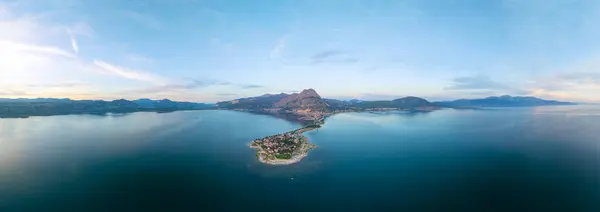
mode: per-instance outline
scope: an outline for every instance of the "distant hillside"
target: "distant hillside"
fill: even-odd
[[[167,99],[161,100],[156,100],[142,99],[131,101],[122,99],[110,101],[96,100],[81,100],[61,99],[47,98],[27,99],[23,98],[15,99],[8,99],[2,98],[0,101],[0,118],[15,117],[42,116],[73,114],[94,114],[117,113],[125,113],[143,111],[154,111],[161,112],[181,110],[195,110],[209,108],[213,106],[209,104],[186,102],[175,102]]]
[[[350,101],[346,101],[334,99],[330,99],[324,98],[323,100],[327,103],[330,109],[345,109],[353,106],[356,105],[356,102]]]
[[[211,104],[200,103],[188,102],[180,102],[172,101],[168,99],[159,100],[141,99],[140,99],[132,101],[135,103],[141,108],[149,109],[166,110],[174,110],[197,109],[201,109],[208,108],[214,106]]]
[[[257,109],[272,108],[273,104],[283,99],[290,95],[283,93],[279,94],[266,94],[261,96],[245,98],[238,99],[227,101],[218,102],[215,107],[226,109]]]
[[[388,101],[363,101],[356,103],[356,106],[362,108],[396,108],[411,109],[415,109],[427,107],[432,107],[433,104],[426,100],[422,98],[410,96],[408,97],[401,98]]]
[[[572,105],[576,103],[568,102],[563,102],[552,100],[546,100],[534,97],[530,97],[512,96],[504,95],[506,96],[494,96],[481,99],[462,99],[451,101],[434,102],[435,105],[443,107],[521,107],[534,106],[557,105]]]

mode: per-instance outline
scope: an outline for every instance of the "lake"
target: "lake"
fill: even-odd
[[[600,212],[600,106],[555,106],[527,108],[499,108],[480,110],[443,110],[426,113],[388,112],[345,113],[329,117],[323,127],[305,134],[317,147],[300,163],[287,166],[269,166],[256,161],[255,151],[247,145],[254,139],[295,129],[301,125],[269,116],[230,111],[184,111],[162,114],[147,112],[105,115],[71,115],[14,119],[0,119],[0,211],[293,211],[541,211]]]

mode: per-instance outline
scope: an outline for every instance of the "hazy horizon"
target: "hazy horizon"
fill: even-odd
[[[262,1],[258,2],[181,0],[163,1],[122,1],[112,0],[93,2],[80,0],[1,0],[0,8],[0,98],[136,99],[147,98],[210,103],[271,93],[290,93],[312,88],[325,98],[376,100],[415,96],[433,101],[506,95],[539,97],[545,99],[579,102],[600,102],[600,44],[595,40],[600,34],[596,24],[600,17],[600,1],[522,1],[510,0],[488,1],[300,1]]]

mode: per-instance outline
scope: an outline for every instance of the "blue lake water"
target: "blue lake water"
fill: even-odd
[[[287,166],[270,166],[259,163],[255,157],[255,151],[247,146],[251,140],[294,129],[301,125],[268,116],[230,111],[183,111],[171,113],[138,113],[105,116],[73,115],[0,120],[0,211],[277,211],[537,211],[600,212],[600,106],[557,106],[552,107],[488,109],[484,110],[444,110],[426,113],[385,112],[377,113],[345,113],[330,117],[322,128],[305,134],[317,146],[301,163]]]

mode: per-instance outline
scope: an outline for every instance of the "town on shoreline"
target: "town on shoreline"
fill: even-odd
[[[311,124],[295,130],[280,134],[268,136],[264,138],[255,140],[250,143],[250,147],[256,149],[257,151],[256,155],[259,161],[266,164],[275,165],[287,165],[299,162],[305,157],[307,156],[309,151],[317,147],[317,146],[309,142],[308,138],[302,135],[305,132],[320,128],[320,125],[316,124]]]

